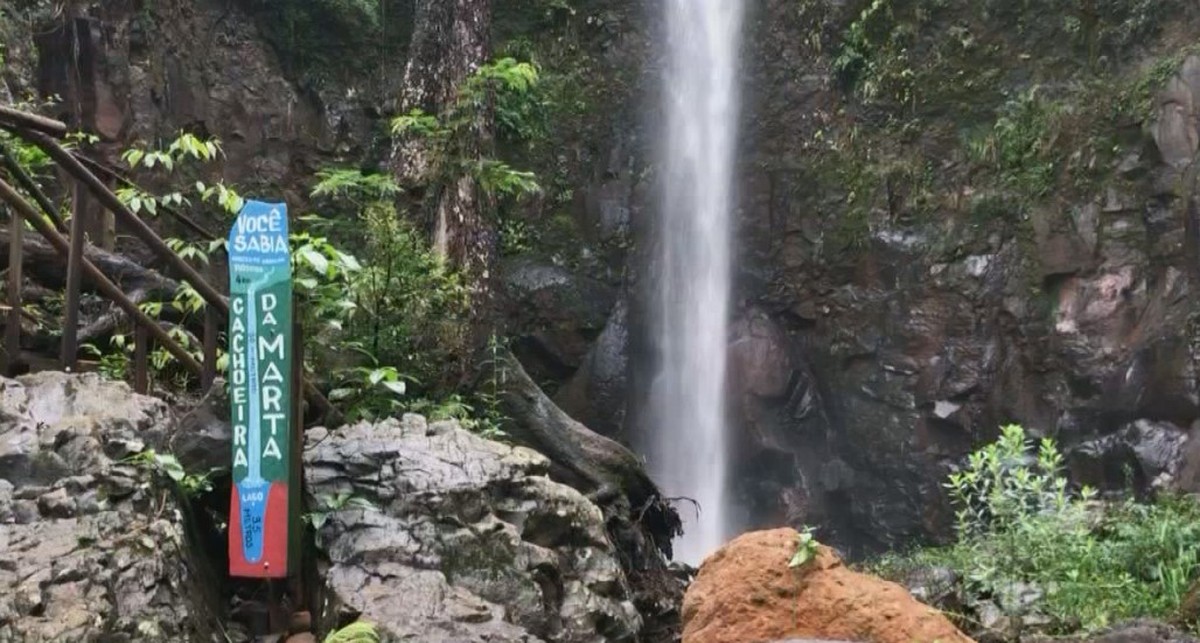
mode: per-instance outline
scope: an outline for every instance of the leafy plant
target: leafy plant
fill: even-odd
[[[988,130],[968,143],[968,149],[973,161],[996,168],[1006,185],[1025,195],[1041,197],[1053,188],[1060,162],[1058,142],[1053,137],[1062,112],[1059,104],[1042,98],[1037,87],[1019,95],[1005,104],[998,118]]]
[[[436,256],[423,236],[397,212],[391,198],[399,189],[392,177],[345,170],[327,170],[311,192],[331,207],[340,207],[344,215],[335,218],[305,217],[305,243],[295,250],[303,264],[297,267],[297,283],[304,293],[307,333],[326,349],[313,357],[324,364],[318,371],[329,373],[333,396],[347,405],[352,418],[374,418],[395,413],[414,385],[428,392],[438,387],[445,366],[463,343],[468,296],[460,276]],[[362,249],[361,261],[336,250],[332,238],[344,239]]]
[[[1062,474],[1062,457],[1053,441],[1044,439],[1033,445],[1019,425],[1003,426],[999,440],[971,454],[964,468],[950,476],[946,486],[957,507],[958,542],[946,548],[919,549],[906,555],[888,557],[876,563],[873,571],[896,579],[912,568],[945,565],[959,573],[968,606],[990,600],[1008,612],[1035,612],[1051,618],[1054,632],[1065,633],[1074,629],[1097,630],[1122,620],[1141,617],[1172,618],[1200,568],[1200,505],[1192,498],[1166,496],[1151,505],[1129,501],[1107,506],[1097,503],[1095,492],[1085,487],[1073,492]],[[1028,605],[1016,596],[1033,588],[1035,599]]]
[[[796,568],[801,567],[814,559],[819,550],[819,544],[814,535],[814,529],[811,527],[806,527],[797,535],[796,549],[789,561],[788,568]]]
[[[502,58],[494,62],[480,67],[466,82],[453,104],[441,115],[431,115],[417,108],[392,120],[392,135],[414,137],[427,142],[430,169],[424,180],[432,184],[448,184],[463,176],[473,177],[483,190],[491,195],[518,196],[539,191],[540,187],[533,173],[515,169],[503,161],[481,153],[478,127],[494,118],[499,134],[519,140],[534,135],[537,130],[538,101],[533,91],[537,86],[539,74],[534,64]]]
[[[183,494],[188,497],[193,497],[212,491],[211,477],[217,470],[200,474],[188,473],[174,455],[159,453],[151,449],[143,451],[130,457],[130,461],[149,470],[176,485]]]
[[[324,643],[379,643],[381,640],[374,625],[366,622],[357,621],[331,633],[324,639]]]
[[[331,495],[317,497],[317,508],[302,515],[302,520],[312,527],[317,546],[321,546],[321,529],[327,522],[330,516],[339,511],[350,508],[355,508],[366,510],[376,508],[370,501],[353,495],[352,492],[347,491]]]
[[[129,374],[130,358],[127,352],[123,350],[102,351],[95,343],[86,343],[80,346],[80,350],[85,354],[98,358],[99,362],[98,371],[103,378],[115,381],[125,381]],[[123,342],[124,336],[118,335],[113,338],[121,337]],[[116,342],[109,341],[116,347]]]

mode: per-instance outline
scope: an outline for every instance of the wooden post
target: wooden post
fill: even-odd
[[[202,372],[200,382],[202,391],[206,393],[211,389],[216,375],[217,348],[220,320],[220,315],[213,306],[206,303],[204,310],[203,348]],[[219,280],[220,274],[215,264],[210,264],[210,273]]]
[[[14,208],[8,208],[10,215],[10,238],[7,297],[10,308],[5,333],[5,352],[4,369],[6,376],[16,376],[20,361],[21,349],[20,343],[22,316],[22,285],[23,245],[22,240],[24,223],[20,213]]]
[[[66,291],[60,360],[63,371],[73,371],[77,363],[78,348],[77,343],[78,324],[80,309],[82,266],[84,259],[84,187],[77,181],[74,186],[69,253],[66,280]]]
[[[148,330],[143,324],[135,322],[134,379],[134,390],[141,395],[149,392],[148,337]]]
[[[292,460],[289,503],[292,508],[290,529],[291,541],[289,550],[290,592],[293,603],[293,612],[303,611],[307,606],[304,577],[305,567],[302,549],[305,541],[301,519],[303,496],[302,454],[304,446],[304,430],[305,426],[304,409],[304,336],[301,316],[297,314],[300,302],[298,296],[293,296],[292,335],[292,405],[292,447],[289,453]]]

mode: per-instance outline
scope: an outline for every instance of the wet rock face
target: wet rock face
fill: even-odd
[[[603,330],[592,345],[581,365],[555,396],[555,402],[573,417],[593,430],[609,437],[628,438],[623,432],[627,415],[628,393],[628,351],[630,336],[629,308],[624,299],[618,301]]]
[[[617,298],[609,286],[589,277],[575,274],[562,267],[529,259],[515,259],[505,262],[502,269],[509,320],[508,332],[514,339],[513,350],[537,381],[562,380],[578,370],[588,354],[589,348],[605,327]]]
[[[1118,625],[1106,631],[1087,638],[1033,637],[1029,639],[1032,643],[1050,643],[1050,641],[1060,641],[1064,643],[1196,643],[1197,639],[1175,628],[1163,623],[1145,620]]]
[[[1125,426],[1117,432],[1082,443],[1072,451],[1068,464],[1074,480],[1101,488],[1109,487],[1118,482],[1122,483],[1118,489],[1166,489],[1179,486],[1178,475],[1184,460],[1183,454],[1188,435],[1172,423],[1139,420]]]
[[[126,461],[149,446],[160,445],[172,429],[167,407],[158,400],[133,394],[127,386],[104,381],[96,376],[43,373],[14,380],[0,379],[0,640],[16,642],[86,640],[96,636],[125,641],[207,640],[208,632],[192,573],[188,570],[181,516],[171,497],[151,486],[147,472]]]
[[[1200,57],[1187,60],[1163,95],[1153,134],[1159,153],[1125,156],[1112,170],[1134,181],[1101,186],[1095,195],[1034,210],[1020,226],[1003,223],[1008,212],[978,227],[958,222],[949,214],[934,223],[883,222],[856,248],[839,246],[821,233],[844,206],[814,193],[807,175],[743,164],[738,293],[750,304],[735,313],[730,344],[730,401],[738,443],[735,459],[738,505],[747,509],[746,526],[822,524],[822,537],[854,555],[950,533],[951,515],[941,482],[969,451],[995,438],[1002,423],[1021,423],[1035,435],[1056,438],[1080,480],[1109,489],[1163,487],[1200,488],[1200,448],[1186,438],[1200,414],[1196,354],[1196,252],[1176,187],[1180,160],[1195,155],[1199,119]],[[815,125],[808,118],[836,97],[821,62],[811,56],[750,56],[747,80],[747,100],[755,106],[744,125],[745,156],[765,166],[795,158],[794,142],[808,140]],[[788,28],[769,18],[753,23],[752,47],[765,52],[802,46],[785,40]],[[783,12],[769,2],[764,17]]]
[[[481,439],[449,421],[428,425],[422,417],[410,415],[403,419],[349,426],[332,432],[309,431],[304,468],[315,506],[328,508],[319,537],[330,562],[323,575],[332,600],[329,612],[358,612],[390,636],[433,643],[634,641],[641,626],[618,561],[605,532],[602,512],[575,490],[547,479],[548,460],[535,452]]]
[[[219,138],[224,151],[222,169],[225,178],[236,179],[242,191],[267,187],[293,204],[304,199],[312,173],[321,165],[320,157],[335,150],[346,152],[351,139],[366,141],[367,119],[347,117],[348,110],[323,109],[312,96],[301,91],[284,75],[284,66],[256,27],[255,20],[235,4],[204,0],[192,3],[141,7],[129,2],[82,3],[78,20],[64,21],[48,17],[33,30],[39,33],[33,52],[25,52],[37,61],[38,94],[64,97],[55,116],[100,135],[99,152],[115,164],[117,154],[130,144],[156,144],[173,139],[181,130]],[[83,82],[76,88],[72,71],[75,33],[80,39],[79,69]]]

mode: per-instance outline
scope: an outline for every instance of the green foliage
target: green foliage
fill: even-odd
[[[212,491],[211,477],[217,470],[210,471],[202,474],[188,473],[174,455],[158,453],[153,450],[145,450],[129,458],[129,461],[150,471],[155,475],[174,484],[185,496],[193,497]]]
[[[1047,83],[1046,74],[1111,73],[1117,71],[1132,49],[1146,43],[1181,3],[1171,0],[864,0],[863,9],[845,29],[834,58],[834,69],[842,83],[860,99],[886,121],[922,114],[937,116],[953,113],[959,120],[971,120],[995,105],[1007,76],[1017,75]]]
[[[502,377],[497,357],[502,342],[494,333],[488,341],[489,358],[482,366],[490,370],[487,374],[482,385],[469,400],[461,395],[454,393],[436,401],[425,398],[415,399],[407,405],[407,410],[425,415],[431,421],[455,420],[464,428],[488,438],[496,439],[504,436],[503,425],[510,419],[501,412],[499,397]]]
[[[970,455],[966,468],[951,475],[946,485],[957,507],[958,543],[944,549],[927,549],[877,562],[875,572],[894,578],[911,568],[931,565],[951,567],[962,576],[968,604],[990,599],[1009,612],[1026,609],[1050,617],[1061,634],[1073,629],[1096,630],[1122,620],[1140,617],[1173,618],[1188,587],[1197,575],[1200,558],[1200,507],[1194,499],[1167,497],[1148,505],[1130,501],[1105,508],[1086,487],[1073,494],[1061,472],[1062,458],[1052,440],[1043,439],[1034,448],[1020,426],[1005,426],[998,441]],[[1022,608],[1015,594],[1031,586],[1043,592],[1033,605]]]
[[[539,75],[536,65],[507,58],[503,58],[479,68],[467,81],[452,105],[439,115],[430,115],[417,108],[392,120],[391,129],[393,135],[415,137],[427,142],[430,172],[423,180],[436,184],[449,184],[466,175],[474,178],[485,192],[493,195],[515,197],[537,192],[540,188],[533,173],[515,169],[505,162],[487,155],[480,147],[480,125],[494,118],[498,136],[514,141],[523,140],[540,132],[540,102],[536,91]]]
[[[93,343],[86,343],[80,346],[80,350],[86,355],[98,358],[99,362],[98,372],[103,378],[114,381],[126,381],[130,374],[131,351],[120,350],[115,341],[116,337],[121,337],[121,342],[125,341],[123,335],[117,335],[109,341],[117,350],[105,351]]]
[[[348,509],[356,509],[365,510],[374,509],[375,505],[365,498],[354,496],[350,491],[316,497],[317,508],[302,515],[302,521],[312,528],[315,541],[318,547],[323,546],[321,534],[321,529],[327,522],[330,516],[340,511]]]
[[[492,107],[498,134],[503,141],[512,142],[526,141],[545,135],[545,99],[538,91],[541,74],[536,65],[529,62],[519,62],[509,56],[482,66],[469,78],[461,96],[472,101],[494,100]]]
[[[1066,479],[1058,475],[1062,464],[1062,458],[1052,440],[1044,438],[1039,442],[1036,459],[1030,464],[1024,429],[1018,425],[1005,425],[997,441],[969,455],[966,469],[950,475],[945,485],[958,509],[956,514],[958,533],[963,538],[980,535],[1003,525],[1010,525],[1050,511],[1065,512],[1069,506]],[[1083,500],[1090,500],[1095,493],[1085,488],[1080,492]]]
[[[347,170],[326,170],[311,193],[331,206],[338,204],[348,216],[335,218],[306,217],[304,223],[311,232],[300,233],[306,242],[295,250],[298,260],[296,284],[305,297],[305,329],[321,349],[316,352],[317,372],[329,373],[332,386],[331,397],[349,406],[351,417],[375,418],[396,413],[411,384],[420,385],[426,394],[437,388],[445,365],[463,345],[468,298],[461,278],[434,254],[423,236],[397,212],[390,197],[400,189],[390,177]],[[337,250],[330,238],[344,239],[361,247],[361,261]]]
[[[177,138],[161,149],[136,146],[123,152],[120,157],[134,170],[164,174],[166,182],[187,184],[201,203],[214,202],[223,214],[233,214],[241,209],[244,200],[234,191],[223,184],[209,185],[189,178],[195,166],[218,161],[224,152],[216,139],[205,140],[182,131]],[[176,343],[198,361],[203,361],[203,350],[199,340],[186,330],[188,323],[197,322],[207,305],[202,296],[188,283],[182,281],[171,299],[145,301],[139,304],[140,310],[152,319],[166,321],[163,316],[170,315],[166,331]],[[133,184],[126,184],[115,190],[115,195],[135,214],[156,218],[164,207],[193,208],[193,203],[178,190],[159,195],[148,192]],[[81,348],[101,360],[101,374],[113,379],[127,379],[131,372],[130,365],[135,346],[125,331],[111,335],[107,351],[92,343]],[[148,357],[152,383],[166,384],[178,388],[187,388],[192,376],[180,367],[174,355],[161,345],[153,344]],[[196,266],[209,265],[211,254],[224,249],[224,239],[201,243],[175,238],[166,238],[165,244],[183,259]],[[223,371],[227,361],[224,351],[218,349],[217,370]]]
[[[842,48],[834,60],[834,70],[845,85],[852,86],[861,85],[863,93],[869,98],[877,96],[884,89],[880,79],[889,77],[882,68],[883,61],[888,61],[887,51],[893,48],[901,49],[892,55],[907,63],[907,54],[893,42],[897,35],[891,34],[894,23],[891,0],[872,0],[846,31]],[[901,78],[912,77],[911,69],[906,68],[896,76]],[[899,88],[899,95],[902,100],[907,92],[907,88]]]
[[[813,527],[807,527],[797,535],[796,549],[789,561],[788,568],[797,568],[802,566],[814,559],[819,549],[819,542],[815,539]]]
[[[381,640],[374,625],[365,622],[357,621],[329,634],[324,640],[324,643],[379,643]]]
[[[164,149],[133,147],[121,153],[121,158],[134,170],[165,172],[169,181],[189,184],[189,188],[201,202],[215,202],[223,213],[234,215],[241,210],[243,199],[233,190],[222,183],[211,185],[189,178],[190,174],[182,172],[185,167],[189,168],[196,164],[213,163],[224,154],[218,139],[203,140],[187,132],[182,133]],[[115,190],[116,196],[135,214],[158,215],[160,207],[170,206],[177,207],[190,206],[191,202],[180,190],[161,195],[154,195],[134,185],[124,185]],[[183,175],[174,175],[178,167]]]
[[[342,168],[325,168],[316,173],[317,182],[311,192],[312,198],[346,198],[361,204],[364,200],[379,200],[397,195],[401,190],[390,175],[382,174],[365,174],[361,171]]]
[[[1061,111],[1061,106],[1039,97],[1037,87],[1021,94],[1005,105],[995,123],[982,135],[968,142],[968,151],[975,162],[994,168],[1007,186],[1034,197],[1042,197],[1054,187],[1056,177],[1058,152],[1050,134]]]

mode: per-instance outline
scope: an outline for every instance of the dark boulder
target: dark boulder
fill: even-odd
[[[575,372],[583,362],[591,344],[604,329],[617,298],[613,289],[598,280],[572,273],[563,267],[523,258],[507,260],[501,267],[505,297],[508,335],[513,339],[513,350],[537,381],[561,382]]]

